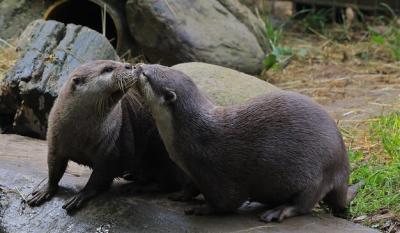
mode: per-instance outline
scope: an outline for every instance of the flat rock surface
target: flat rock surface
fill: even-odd
[[[126,192],[128,185],[120,181],[113,186],[110,191],[89,202],[82,210],[72,215],[68,215],[61,207],[64,201],[83,186],[86,181],[90,170],[71,164],[61,182],[62,187],[59,193],[49,202],[40,207],[32,208],[22,201],[40,181],[47,176],[46,155],[47,146],[45,141],[14,135],[0,135],[0,232],[105,232],[262,232],[331,233],[337,232],[368,233],[377,231],[337,218],[324,214],[315,214],[288,219],[282,223],[265,224],[258,221],[257,216],[260,212],[260,206],[253,205],[242,208],[239,213],[223,216],[184,216],[183,210],[188,204],[171,202],[167,199],[166,194]]]

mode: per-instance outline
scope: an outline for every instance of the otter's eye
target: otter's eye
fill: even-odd
[[[114,67],[104,67],[102,71],[101,70],[101,74],[112,72],[114,69]]]
[[[73,81],[75,85],[80,85],[84,83],[84,78],[80,77],[77,77],[73,78]]]

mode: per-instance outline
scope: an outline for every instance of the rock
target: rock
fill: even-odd
[[[115,233],[128,232],[158,233],[163,232],[198,232],[219,233],[228,232],[311,233],[339,233],[343,232],[360,233],[377,233],[379,232],[326,214],[318,213],[288,219],[280,223],[265,223],[258,221],[257,217],[259,213],[265,209],[261,206],[249,205],[238,213],[224,216],[188,216],[183,213],[184,209],[194,204],[173,202],[168,200],[168,194],[152,193],[121,193],[125,184],[116,181],[109,191],[92,200],[74,215],[68,215],[65,210],[61,208],[64,202],[85,185],[88,178],[88,172],[83,172],[76,167],[69,166],[67,171],[60,183],[60,191],[53,199],[39,207],[32,208],[22,201],[47,175],[46,155],[47,149],[45,141],[14,135],[4,135],[0,136],[0,232],[72,232],[76,233],[95,232],[99,229]]]
[[[268,47],[267,41],[266,38],[266,26],[264,22],[261,18],[254,15],[252,11],[240,2],[237,0],[217,0],[225,7],[241,22],[246,25],[247,28],[256,36],[257,40],[260,45],[264,50],[265,51],[267,51]]]
[[[0,115],[5,115],[14,120],[13,124],[12,131],[19,134],[32,136],[41,138],[45,138],[48,114],[60,88],[66,80],[70,72],[79,65],[90,60],[105,59],[117,60],[118,56],[113,48],[106,38],[91,29],[84,27],[71,24],[65,25],[55,21],[36,20],[29,25],[22,34],[18,42],[17,49],[21,51],[21,56],[13,68],[6,74],[5,78],[1,84],[0,101]]]
[[[196,84],[217,104],[224,106],[241,103],[253,97],[273,91],[278,89],[278,88],[270,84],[255,77],[227,68],[210,64],[198,62],[192,62],[188,63],[182,63],[171,67],[184,73],[193,79]]]
[[[198,1],[176,0],[154,0],[150,1],[134,0],[128,0],[126,4],[126,14],[131,34],[136,40],[138,44],[143,50],[146,57],[150,62],[159,63],[166,65],[172,65],[183,62],[198,61],[215,64],[235,69],[252,74],[260,72],[262,68],[262,61],[265,56],[265,52],[260,45],[257,38],[247,26],[251,23],[242,23],[235,16],[239,11],[231,3],[226,3],[230,10],[226,8],[217,0]],[[249,10],[245,14],[252,14]],[[245,6],[240,6],[241,10]],[[236,12],[235,15],[230,12]]]
[[[41,18],[44,12],[49,5],[49,1],[37,0],[0,0],[0,38],[6,40],[16,38],[31,21]]]
[[[22,0],[0,0],[0,38],[8,41],[12,41],[17,38],[28,24],[37,19],[55,20],[66,24],[71,23],[88,27],[101,33],[102,31],[102,20],[101,11],[104,5],[107,4],[107,13],[108,17],[106,21],[106,36],[111,42],[119,55],[131,56],[135,57],[139,55],[134,39],[130,35],[126,20],[125,11],[125,2],[117,0],[94,0],[76,1]],[[71,10],[73,10],[73,14],[70,14]]]

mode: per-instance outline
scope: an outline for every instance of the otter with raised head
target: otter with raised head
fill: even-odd
[[[236,210],[247,200],[261,202],[273,207],[260,216],[261,220],[267,222],[275,220],[279,221],[294,216],[309,213],[318,201],[322,200],[332,208],[334,212],[341,212],[345,210],[353,194],[348,190],[349,166],[348,156],[340,133],[334,121],[322,107],[306,96],[286,91],[279,91],[254,98],[245,103],[229,107],[220,107],[213,104],[196,86],[192,80],[181,72],[159,65],[140,65],[134,72],[133,79],[137,80],[136,87],[148,105],[171,159],[188,174],[205,197],[207,205],[192,209],[191,213],[198,214],[223,213]]]
[[[77,194],[65,203],[63,208],[69,211],[79,208],[88,200],[109,187],[115,177],[120,177],[127,173],[131,175],[133,179],[142,183],[156,181],[164,190],[175,191],[181,188],[184,173],[169,159],[150,114],[143,106],[141,101],[130,88],[134,82],[129,77],[132,67],[128,64],[106,60],[100,60],[87,63],[79,67],[72,72],[69,79],[63,86],[53,106],[49,116],[47,137],[48,143],[48,184],[33,192],[28,204],[32,206],[37,206],[50,199],[58,189],[58,184],[64,173],[69,160],[91,167],[93,171],[85,187]]]

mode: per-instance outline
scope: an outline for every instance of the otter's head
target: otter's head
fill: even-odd
[[[136,86],[139,92],[150,106],[170,106],[176,104],[177,99],[184,99],[192,89],[198,89],[191,79],[184,74],[179,71],[163,66],[159,65],[151,65],[143,64],[135,68],[134,72],[137,79]]]
[[[127,90],[132,86],[134,81],[130,76],[132,72],[132,67],[130,64],[107,60],[99,60],[86,63],[78,67],[72,72],[68,81],[64,86],[61,95],[68,95],[68,101],[80,102],[73,106],[81,106],[76,110],[86,109],[89,111],[95,111],[100,114],[104,115],[108,111],[119,101]]]
[[[130,87],[132,80],[128,78],[127,74],[131,72],[132,67],[130,64],[107,60],[96,60],[84,64],[75,69],[70,76],[69,84],[70,90],[74,96],[81,97],[108,97],[119,96]]]
[[[187,76],[181,72],[161,65],[152,65],[142,64],[135,68],[134,72],[136,79],[136,86],[139,92],[151,108],[163,109],[164,108],[171,109],[177,106],[183,106],[187,107],[192,104],[192,98],[202,99],[204,98],[193,81]]]

